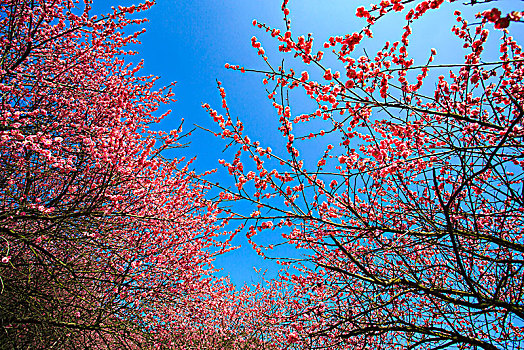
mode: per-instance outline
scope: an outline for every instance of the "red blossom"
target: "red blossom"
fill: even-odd
[[[499,20],[501,16],[501,12],[499,9],[495,8],[492,9],[487,11],[486,10],[483,14],[486,19],[490,22],[494,23],[498,21]]]
[[[508,27],[510,23],[510,19],[507,15],[506,17],[500,18],[496,21],[494,27],[498,29],[503,29]]]

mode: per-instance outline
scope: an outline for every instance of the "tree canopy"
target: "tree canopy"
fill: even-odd
[[[296,35],[291,24],[293,5],[284,0],[281,9],[285,21],[279,29],[256,19],[252,21],[287,59],[277,66],[261,44],[267,40],[253,37],[250,42],[268,69],[263,70],[227,63],[225,69],[260,75],[276,117],[283,147],[252,140],[226,97],[226,87],[217,82],[222,105],[202,104],[216,125],[212,132],[234,156],[219,161],[226,175],[217,183],[192,169],[194,158],[172,157],[190,139],[181,126],[165,132],[157,124],[171,113],[163,112],[174,99],[173,84],[159,88],[157,76],[142,76],[143,61],[131,60],[138,53],[129,49],[144,30],[133,32],[133,25],[145,23],[140,17],[155,1],[113,8],[107,15],[93,15],[90,0],[4,0],[0,6],[0,309],[0,348],[188,349],[524,349],[524,256],[523,221],[524,53],[510,30],[521,25],[523,13],[490,8],[468,19],[461,6],[478,5],[482,2],[391,0],[355,9],[355,20],[362,21],[362,30],[333,36],[318,46],[311,35]],[[278,276],[238,289],[214,267],[216,257],[231,251],[237,234],[245,234],[256,253],[283,266]],[[414,60],[410,44],[414,26],[445,7],[455,6],[453,32],[463,55],[453,62],[437,62],[439,51],[429,49],[423,63]],[[396,41],[379,43],[377,53],[368,54],[377,24],[396,13],[402,15],[402,33]],[[313,108],[305,113],[295,113],[293,94],[303,94]]]

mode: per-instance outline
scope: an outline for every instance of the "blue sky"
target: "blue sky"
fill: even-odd
[[[216,79],[222,81],[228,95],[229,105],[235,115],[242,119],[251,138],[275,149],[282,142],[276,129],[277,125],[274,111],[261,83],[262,75],[241,73],[224,69],[224,63],[238,64],[250,68],[264,68],[264,63],[251,46],[251,37],[256,36],[261,42],[272,62],[278,67],[283,56],[278,53],[278,42],[263,31],[251,25],[253,18],[283,30],[281,0],[157,0],[157,5],[142,15],[150,20],[146,26],[147,32],[140,37],[142,44],[136,48],[140,53],[139,58],[145,60],[144,75],[153,74],[161,77],[160,84],[166,85],[173,81],[178,81],[175,90],[177,102],[168,107],[174,111],[159,127],[167,130],[178,127],[180,118],[185,118],[184,129],[189,130],[196,124],[213,129],[212,120],[200,106],[203,101],[218,109],[221,104],[216,85]],[[368,5],[370,1],[338,0],[290,0],[293,36],[306,35],[311,32],[316,40],[316,50],[322,49],[323,42],[331,35],[341,35],[357,31],[364,25],[364,21],[353,16],[358,6]],[[410,46],[417,63],[424,64],[432,47],[437,48],[438,54],[435,63],[458,63],[462,56],[460,43],[450,34],[455,6],[464,12],[475,13],[495,5],[491,4],[465,8],[459,1],[453,5],[447,4],[439,11],[429,14],[419,23],[415,23]],[[260,259],[246,243],[245,235],[239,235],[233,243],[243,247],[218,259],[217,263],[236,285],[258,281],[253,267],[275,266]],[[192,134],[190,147],[176,152],[175,156],[198,156],[195,167],[198,172],[219,167],[218,159],[229,157],[221,152],[225,144],[208,133],[199,130]],[[393,15],[381,22],[374,28],[375,38],[365,43],[365,47],[372,56],[387,40],[396,41],[400,39],[405,14]],[[107,12],[111,5],[127,5],[135,2],[95,0],[94,12]],[[293,115],[304,113],[310,104],[302,95],[293,96]],[[495,4],[506,13],[509,8],[515,10],[521,1],[499,1]],[[293,63],[292,56],[286,56],[286,65],[294,66],[299,72],[306,67]],[[230,183],[229,178],[221,171],[211,179]],[[513,25],[512,31],[516,29],[521,36],[524,25]],[[334,59],[327,57],[326,63],[334,63]],[[310,151],[310,157],[316,156],[313,147]]]

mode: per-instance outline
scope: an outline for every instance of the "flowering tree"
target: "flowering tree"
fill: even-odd
[[[124,34],[129,25],[144,23],[144,19],[130,19],[129,15],[152,7],[152,0],[136,6],[114,8],[108,15],[98,17],[90,14],[90,1],[48,0],[6,0],[0,6],[0,168],[0,348],[150,348],[162,346],[172,348],[220,348],[243,337],[244,331],[231,324],[231,318],[243,315],[231,312],[239,305],[228,282],[214,277],[213,257],[230,249],[228,240],[216,240],[226,222],[219,221],[217,205],[203,199],[208,187],[189,169],[191,162],[164,158],[165,150],[180,146],[181,128],[167,133],[148,128],[168,114],[159,115],[158,108],[174,99],[171,87],[152,89],[157,78],[138,76],[143,63],[131,64],[124,59],[135,52],[125,50],[126,44],[135,43],[140,32]],[[250,344],[248,333],[244,343]]]
[[[413,1],[392,0],[356,10],[356,16],[366,21],[361,31],[332,37],[322,45],[334,54],[341,68],[326,67],[323,51],[314,51],[312,36],[295,36],[291,31],[290,12],[287,0],[282,4],[286,28],[282,31],[260,22],[252,22],[279,41],[279,49],[311,68],[298,75],[293,69],[273,68],[259,40],[253,36],[252,44],[270,68],[263,72],[227,64],[225,68],[263,73],[269,96],[277,113],[285,146],[281,154],[245,135],[243,123],[232,116],[226,101],[224,88],[219,84],[225,114],[204,105],[220,128],[216,135],[238,149],[232,161],[220,160],[234,178],[236,187],[222,186],[221,199],[253,204],[253,212],[238,212],[236,218],[247,221],[247,236],[260,255],[277,244],[289,244],[303,250],[304,260],[280,258],[279,263],[296,267],[296,272],[274,282],[287,292],[273,295],[273,333],[283,347],[310,348],[397,348],[524,349],[524,296],[523,179],[524,53],[510,33],[509,23],[521,21],[522,13],[512,12],[503,17],[498,8],[479,13],[477,23],[470,25],[457,9],[452,31],[467,54],[457,63],[433,64],[437,50],[431,49],[423,63],[415,62],[408,50],[413,23],[426,19],[427,14],[448,5],[443,0]],[[374,24],[394,11],[404,14],[403,34],[396,42],[386,42],[375,55],[357,55],[358,51],[373,35]],[[295,115],[287,97],[291,89],[303,90],[316,106],[310,113]],[[485,60],[490,32],[497,37],[498,59]],[[255,234],[276,237],[272,231],[280,233],[268,247],[256,243]],[[324,151],[314,162],[307,153],[323,147]]]

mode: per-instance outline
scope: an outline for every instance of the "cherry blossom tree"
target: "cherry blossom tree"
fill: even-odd
[[[227,103],[224,87],[219,83],[223,112],[203,104],[218,126],[215,136],[220,137],[236,152],[233,159],[220,161],[234,179],[235,186],[220,185],[222,201],[243,203],[235,218],[242,221],[255,251],[292,269],[268,285],[282,290],[272,296],[273,308],[262,314],[272,321],[273,335],[282,348],[423,349],[457,348],[462,349],[524,349],[524,240],[523,235],[524,157],[522,140],[524,135],[524,53],[510,31],[520,23],[523,14],[515,11],[503,16],[498,8],[480,11],[472,23],[462,16],[459,3],[447,4],[443,0],[413,1],[392,0],[356,9],[356,16],[363,21],[363,30],[329,38],[323,45],[324,52],[314,48],[312,35],[297,35],[292,32],[288,0],[283,1],[284,30],[256,21],[252,23],[278,41],[278,50],[293,57],[293,64],[273,66],[258,38],[253,37],[252,44],[269,68],[260,71],[226,63],[226,68],[262,74],[279,123],[284,146],[263,144],[246,136],[243,121],[236,118]],[[409,53],[413,26],[447,5],[456,7],[451,30],[465,54],[454,62],[434,64],[438,51],[429,49],[425,60],[419,63]],[[403,29],[398,41],[381,43],[377,54],[369,55],[361,48],[371,42],[376,23],[395,12],[403,15]],[[293,97],[302,90],[315,106],[309,113],[293,113]],[[302,252],[302,258],[275,256],[270,251],[279,245],[290,245]],[[339,64],[331,67],[324,63],[327,54],[333,54]],[[299,74],[295,70],[301,63],[306,69]],[[319,149],[323,150],[317,159],[310,159]],[[260,244],[257,235],[270,244]]]
[[[154,4],[151,0],[135,6],[115,8],[105,16],[91,15],[91,1],[49,0],[5,0],[0,7],[0,185],[0,348],[56,348],[63,349],[94,348],[122,349],[169,348],[226,348],[227,344],[249,348],[263,343],[233,320],[245,317],[234,290],[227,280],[215,277],[214,257],[231,249],[217,203],[203,199],[208,187],[191,169],[191,160],[165,158],[166,150],[180,146],[184,136],[181,128],[168,132],[154,131],[149,127],[169,115],[160,111],[174,96],[170,86],[154,90],[156,77],[139,75],[143,63],[130,63],[129,57],[136,53],[126,49],[126,45],[138,43],[137,37],[143,31],[133,32],[128,28],[146,21],[129,15],[149,9]]]

